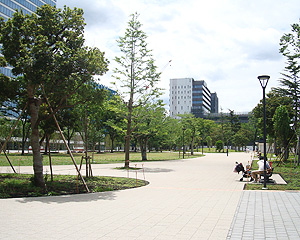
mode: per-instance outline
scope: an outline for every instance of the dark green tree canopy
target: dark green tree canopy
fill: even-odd
[[[18,90],[28,99],[32,131],[31,136],[31,143],[33,154],[33,165],[36,185],[45,188],[43,176],[43,170],[42,157],[40,153],[39,132],[39,126],[43,116],[47,115],[51,111],[42,109],[46,114],[41,114],[41,109],[47,97],[54,111],[57,112],[60,108],[74,104],[74,98],[70,96],[76,95],[80,97],[80,91],[84,91],[87,85],[93,83],[93,75],[103,75],[107,70],[108,62],[104,57],[104,53],[98,49],[85,47],[83,35],[84,31],[84,25],[83,10],[75,8],[72,10],[65,6],[63,10],[48,5],[44,5],[36,10],[36,14],[28,15],[24,15],[21,11],[17,11],[12,18],[7,20],[6,22],[2,19],[0,23],[0,43],[2,47],[1,51],[6,61],[12,68],[14,75],[23,75],[18,79],[20,84]],[[8,82],[7,77],[4,81]]]

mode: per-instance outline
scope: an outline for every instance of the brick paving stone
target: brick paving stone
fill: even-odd
[[[224,154],[208,154],[204,157],[200,158],[160,162],[150,162],[144,163],[144,171],[146,179],[151,183],[147,186],[141,188],[119,191],[78,195],[36,198],[6,199],[0,199],[0,239],[114,239],[123,240],[132,239],[136,240],[183,239],[229,239],[233,240],[238,239],[300,239],[300,194],[296,192],[243,191],[244,182],[239,181],[241,176],[232,172],[236,161],[246,164],[251,158],[249,153],[231,153],[228,157]],[[93,165],[93,175],[128,177],[136,178],[136,171],[129,172],[114,169],[122,164]],[[65,174],[77,174],[73,166],[53,166],[54,173]],[[20,172],[25,173],[32,173],[32,167],[21,167]],[[9,171],[8,167],[0,167],[0,173]],[[143,179],[143,172],[138,172],[138,178]],[[45,171],[49,171],[49,167],[45,165]]]

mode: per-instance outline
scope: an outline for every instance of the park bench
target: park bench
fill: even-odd
[[[274,171],[274,169],[272,166],[271,170],[267,171],[266,176],[266,182],[269,183],[274,183],[274,181],[275,180],[271,179],[271,177]],[[264,183],[264,174],[261,174],[260,177],[260,183]]]

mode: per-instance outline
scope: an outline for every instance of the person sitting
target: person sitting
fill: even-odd
[[[257,162],[258,168],[259,169],[251,172],[251,176],[253,177],[255,183],[259,181],[258,180],[263,173],[264,175],[264,160],[260,160]],[[266,168],[268,174],[272,169],[268,161],[266,161]]]

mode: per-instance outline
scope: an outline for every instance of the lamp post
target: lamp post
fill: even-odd
[[[262,87],[263,91],[263,108],[264,128],[264,185],[263,189],[267,189],[266,184],[266,163],[267,159],[266,144],[266,117],[265,100],[265,89],[267,85],[270,78],[270,76],[266,75],[260,75],[262,76],[258,76],[258,78]]]
[[[184,158],[185,150],[184,137],[184,132],[186,129],[187,128],[183,128],[183,160]]]

